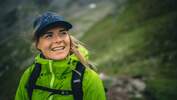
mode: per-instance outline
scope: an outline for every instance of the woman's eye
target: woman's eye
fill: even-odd
[[[59,35],[62,37],[67,35],[67,32],[63,31],[64,32],[60,32]]]
[[[66,32],[61,32],[61,34],[65,35],[66,34],[68,33]]]
[[[52,34],[47,34],[43,37],[46,38],[51,38],[52,36]]]

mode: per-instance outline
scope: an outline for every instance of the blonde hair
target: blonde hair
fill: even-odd
[[[79,49],[79,46],[85,48],[87,51],[87,49],[84,43],[83,43],[74,37],[72,35],[68,34],[70,38],[71,43],[70,52],[74,53],[76,56],[84,66],[85,67],[90,68],[96,71],[97,71],[97,68],[95,66],[95,64],[94,64],[83,55]],[[36,45],[38,41],[35,39],[32,40],[36,42],[33,42],[31,46],[31,51],[35,54],[40,53],[38,52],[42,52],[40,50],[36,48]]]
[[[81,52],[80,50],[79,52],[79,46],[81,46],[85,48],[85,49],[87,48],[83,45],[85,44],[81,42],[77,39],[71,35],[68,36],[70,36],[71,44],[71,52],[72,52],[77,56],[80,61],[85,67],[90,68],[94,70],[98,70],[97,69],[93,63],[90,62],[92,61],[90,61],[85,57],[84,56]]]

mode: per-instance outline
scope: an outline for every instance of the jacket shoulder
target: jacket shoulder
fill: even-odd
[[[31,74],[33,69],[34,69],[34,64],[32,64],[28,66],[25,70],[21,77],[20,82],[22,84],[26,84]]]
[[[85,100],[106,100],[105,95],[105,93],[103,83],[99,76],[94,70],[87,68],[86,69],[84,75],[83,83],[84,99]]]
[[[33,64],[28,67],[27,68],[22,75],[20,81],[19,85],[16,92],[15,99],[16,100],[28,100],[28,97],[26,89],[26,85],[28,81],[30,75],[34,67],[34,64]]]

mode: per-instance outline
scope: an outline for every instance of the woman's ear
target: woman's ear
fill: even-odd
[[[75,49],[75,47],[72,41],[70,39],[70,52],[73,53]]]
[[[40,48],[38,44],[38,41],[35,41],[35,46],[37,50],[41,52]]]
[[[78,47],[76,43],[75,44],[74,39],[73,41],[71,37],[70,40],[70,48],[71,52],[75,52],[76,51]]]
[[[35,46],[38,50],[38,43],[39,42],[35,41]]]

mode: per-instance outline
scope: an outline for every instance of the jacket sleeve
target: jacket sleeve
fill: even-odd
[[[106,100],[105,90],[104,89],[102,81],[99,77],[97,73],[92,70],[88,69],[87,69],[84,75],[83,85],[84,99],[85,100]]]
[[[16,92],[15,99],[16,100],[29,100],[28,97],[27,90],[26,89],[26,85],[28,81],[29,76],[31,71],[30,72],[30,68],[28,68],[23,74],[20,80],[20,82]]]

